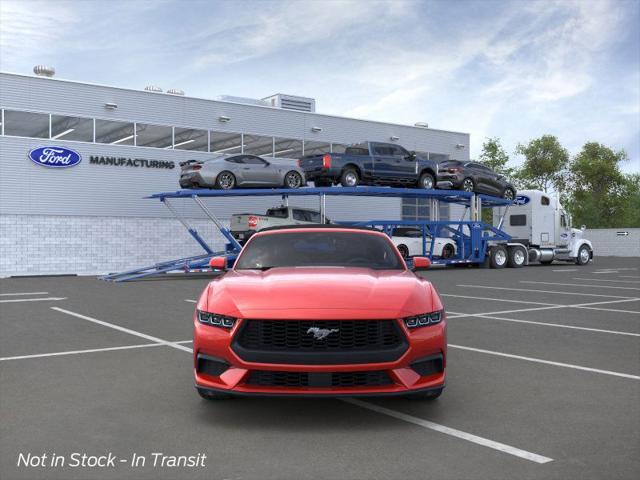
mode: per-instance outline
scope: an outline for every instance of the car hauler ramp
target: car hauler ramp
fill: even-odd
[[[399,220],[381,220],[344,223],[349,224],[367,225],[383,229],[386,233],[391,234],[395,226],[417,225],[421,229],[423,236],[423,252],[428,255],[433,253],[433,241],[440,232],[446,232],[457,242],[459,254],[455,258],[439,261],[435,263],[482,263],[485,259],[488,242],[494,240],[505,240],[509,238],[499,229],[483,223],[480,218],[481,207],[509,206],[511,202],[504,199],[462,191],[360,186],[358,187],[332,187],[288,189],[240,189],[224,190],[194,189],[157,193],[145,198],[160,200],[182,224],[205,252],[201,255],[166,261],[149,266],[103,276],[102,279],[113,281],[129,281],[154,275],[176,271],[188,272],[207,268],[211,257],[224,255],[228,257],[230,262],[234,260],[241,248],[230,232],[201,199],[212,198],[280,196],[285,203],[290,196],[315,196],[319,198],[319,209],[324,223],[327,196],[351,196],[385,198],[412,198],[429,199],[431,203],[432,221],[410,222]],[[214,224],[226,241],[225,251],[215,251],[206,241],[173,206],[172,202],[177,199],[191,199]],[[465,206],[465,214],[459,221],[439,221],[438,215],[440,202]],[[470,220],[463,220],[468,211]]]

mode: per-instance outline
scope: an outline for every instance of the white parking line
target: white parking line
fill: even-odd
[[[517,323],[530,324],[544,326],[579,330],[599,333],[614,334],[618,335],[640,337],[640,333],[626,332],[593,328],[568,325],[534,321],[499,317],[486,314],[477,315],[469,314],[460,314],[453,312],[449,313],[455,313],[455,317],[447,317],[450,318],[483,318]]]
[[[622,280],[600,279],[601,278],[596,279],[590,278],[572,277],[573,280],[577,280],[596,281],[603,282],[624,283],[632,283],[636,284],[640,283],[640,281],[634,280]]]
[[[555,269],[551,271],[554,272],[572,272],[580,270],[578,269]]]
[[[16,296],[35,295],[47,295],[50,293],[48,292],[22,292],[18,293],[1,293],[0,296]]]
[[[568,292],[554,291],[518,288],[499,287],[479,285],[461,284],[455,285],[459,287],[471,288],[492,289],[509,291],[528,292],[543,293],[556,294],[578,296],[587,296],[598,297],[617,298],[622,299],[637,300],[637,297],[620,296],[616,295],[600,294],[588,293]]]
[[[561,367],[596,373],[625,378],[636,380],[640,380],[640,376],[618,372],[591,368],[577,365],[551,361],[536,358],[510,354],[471,347],[463,346],[462,345],[448,344],[448,347],[458,349],[470,351],[492,355],[538,363]]]
[[[34,298],[10,299],[0,300],[0,303],[11,303],[26,302],[49,301],[56,301],[65,300],[68,298],[66,297],[45,297],[41,298]]]
[[[543,282],[539,281],[521,281],[518,283],[533,284],[553,285],[564,286],[571,286],[593,288],[603,288],[623,290],[640,290],[640,288],[636,287],[625,287],[605,285],[590,285],[586,284],[564,283]]]
[[[448,435],[499,451],[540,464],[551,462],[553,459],[530,452],[498,442],[481,437],[459,430],[403,413],[399,412],[367,402],[352,398],[345,398],[344,402],[407,422],[416,425]]]
[[[192,349],[176,343],[174,342],[167,341],[157,337],[149,335],[133,330],[103,321],[67,310],[57,307],[49,307],[53,310],[91,322],[101,325],[136,336],[180,350],[186,351],[191,353]]]
[[[440,296],[462,298],[470,299],[485,300],[503,302],[525,304],[539,305],[548,306],[558,306],[558,304],[546,303],[540,302],[519,300],[515,300],[496,298],[492,298],[472,296],[461,295],[453,294],[447,294],[439,293]]]
[[[186,302],[193,303],[194,303],[194,304],[198,302],[196,300],[188,299],[183,300]]]
[[[0,361],[18,360],[48,357],[83,354],[88,353],[112,351],[132,349],[151,347],[165,346],[164,344],[158,343],[149,343],[147,344],[130,345],[126,346],[110,347],[91,349],[58,352],[39,354],[26,355],[9,357],[0,357]],[[178,344],[189,343],[193,341],[191,340],[183,341],[171,342]]]
[[[640,276],[636,275],[620,275],[619,278],[640,278]]]

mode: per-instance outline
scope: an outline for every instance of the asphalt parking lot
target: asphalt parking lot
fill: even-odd
[[[640,477],[640,261],[636,258],[599,258],[586,267],[565,264],[501,270],[467,269],[430,270],[424,274],[435,284],[448,310],[448,384],[444,394],[434,403],[398,398],[357,400],[321,399],[248,398],[212,403],[201,399],[194,391],[190,350],[192,303],[209,279],[203,275],[114,284],[87,277],[12,278],[0,280],[0,392],[0,479],[75,478],[348,479],[514,479],[611,479]],[[148,458],[144,467],[118,461],[113,468],[17,467],[19,453],[69,455],[74,451],[103,456],[110,452],[125,461],[135,454]],[[207,455],[205,467],[152,467],[150,459],[153,452],[171,455]]]

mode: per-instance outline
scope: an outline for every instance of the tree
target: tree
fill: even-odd
[[[495,137],[487,138],[483,144],[482,150],[479,159],[482,164],[505,176],[510,177],[514,174],[514,169],[506,165],[510,159],[508,155],[502,146],[499,138]]]
[[[576,225],[584,224],[594,227],[615,227],[630,226],[637,221],[638,215],[632,204],[635,197],[636,207],[638,200],[638,186],[640,182],[637,175],[623,175],[619,164],[627,159],[627,155],[623,150],[617,151],[596,142],[587,142],[570,163],[566,195],[567,205],[574,218]]]
[[[526,188],[534,188],[543,190],[547,193],[552,186],[556,192],[560,192],[564,189],[565,183],[564,173],[569,162],[569,154],[567,150],[563,148],[556,137],[552,135],[543,135],[542,137],[531,140],[527,145],[519,144],[516,148],[516,153],[522,155],[526,158],[524,163],[517,173],[517,179],[519,184]]]

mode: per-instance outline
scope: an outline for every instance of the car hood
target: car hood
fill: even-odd
[[[303,267],[299,268],[276,268],[265,271],[231,271],[210,283],[200,302],[200,308],[216,313],[249,318],[312,318],[316,319],[327,318],[397,318],[442,308],[440,301],[429,282],[408,271],[385,271],[362,268],[316,268]]]

